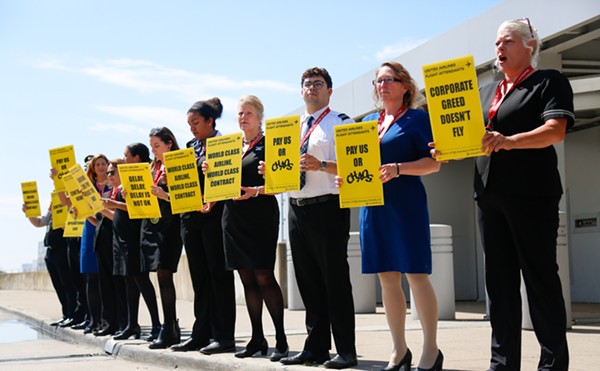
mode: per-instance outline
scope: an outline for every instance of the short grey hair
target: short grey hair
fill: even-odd
[[[505,30],[507,31],[516,33],[522,41],[525,47],[531,50],[531,64],[533,67],[537,67],[541,43],[536,29],[531,24],[528,18],[523,18],[521,19],[511,20],[503,22],[498,29],[498,33]],[[536,43],[533,47],[528,44],[532,40]]]

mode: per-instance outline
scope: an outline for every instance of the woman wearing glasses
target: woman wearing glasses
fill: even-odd
[[[401,273],[405,274],[411,289],[422,326],[424,343],[417,370],[442,370],[443,356],[437,346],[437,318],[438,314],[436,297],[428,276],[432,271],[428,208],[425,190],[421,177],[439,171],[441,165],[430,157],[428,144],[432,139],[429,117],[425,111],[413,109],[417,102],[417,87],[407,70],[397,62],[385,62],[377,70],[373,93],[376,104],[381,103],[381,110],[364,118],[364,121],[374,120],[378,121],[381,157],[380,178],[383,183],[385,206],[362,207],[360,211],[360,234],[362,253],[362,273],[377,273],[381,284],[383,301],[387,320],[392,335],[393,347],[388,366],[384,370],[411,370],[412,354],[407,345],[405,336],[406,300],[401,283]]]
[[[176,314],[176,294],[173,279],[173,274],[177,269],[182,249],[182,243],[180,231],[180,218],[178,214],[173,215],[171,211],[170,200],[167,190],[166,177],[163,154],[169,151],[178,150],[179,146],[172,132],[166,126],[150,130],[150,145],[154,158],[151,164],[151,169],[154,183],[151,194],[158,198],[161,215],[161,218],[143,219],[141,229],[141,246],[143,255],[142,266],[142,271],[156,271],[158,280],[163,311],[164,319],[158,338],[150,344],[150,349],[163,349],[180,342],[180,331]]]
[[[148,308],[152,323],[152,330],[149,340],[155,340],[160,330],[160,324],[155,290],[150,280],[148,271],[141,272],[141,262],[140,237],[141,219],[130,219],[122,190],[118,168],[119,164],[128,163],[149,162],[149,149],[141,143],[135,143],[126,147],[125,154],[125,160],[121,159],[111,161],[107,173],[108,178],[113,188],[107,197],[103,199],[104,207],[113,211],[113,255],[114,263],[113,274],[117,281],[116,290],[123,306],[127,308],[127,324],[125,328],[114,336],[114,340],[123,340],[131,337],[140,338],[141,334],[141,328],[138,321],[140,292]]]
[[[566,313],[556,261],[556,245],[559,203],[562,193],[560,177],[557,167],[557,156],[552,144],[563,141],[567,129],[574,124],[573,95],[568,79],[555,70],[537,70],[536,66],[540,47],[540,41],[528,18],[501,23],[496,40],[496,67],[505,75],[503,80],[482,88],[480,94],[487,130],[482,142],[482,148],[488,155],[476,159],[475,190],[485,256],[486,283],[492,330],[492,345],[491,370],[520,370],[521,318],[520,278],[522,274],[526,288],[532,322],[541,350],[539,370],[567,370],[569,357],[566,336]]]

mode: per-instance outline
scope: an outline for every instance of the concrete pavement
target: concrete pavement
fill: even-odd
[[[306,366],[287,366],[271,362],[266,356],[240,360],[229,354],[207,356],[197,352],[180,353],[167,350],[149,350],[146,342],[139,340],[115,341],[107,337],[95,337],[91,335],[83,335],[81,331],[50,327],[49,323],[61,316],[59,305],[54,292],[42,291],[0,290],[0,308],[63,340],[97,347],[117,357],[137,362],[148,363],[174,369],[217,370],[307,370]],[[438,343],[445,356],[444,369],[457,371],[486,370],[489,364],[490,327],[484,316],[484,303],[458,302],[456,306],[456,319],[452,321],[439,321]],[[571,358],[571,370],[599,370],[600,364],[600,304],[589,305],[575,304],[573,308],[574,325],[568,334]],[[356,314],[356,334],[359,363],[353,370],[378,370],[386,366],[391,346],[391,341],[383,309],[379,307],[374,314]],[[305,338],[304,311],[285,311],[285,321],[291,355],[301,350]],[[523,331],[522,370],[535,370],[539,353],[539,346],[532,331]],[[407,317],[407,341],[413,353],[413,367],[418,361],[422,339],[419,321],[411,319],[410,313]],[[238,349],[242,349],[250,338],[251,330],[246,309],[243,305],[237,307],[236,338]],[[185,300],[179,300],[176,307],[184,340],[189,334],[194,320],[192,302]],[[275,343],[273,327],[265,307],[263,322],[271,352]],[[143,330],[148,331],[150,322],[143,301],[140,306],[140,322],[143,326]],[[0,362],[7,356],[0,345]]]

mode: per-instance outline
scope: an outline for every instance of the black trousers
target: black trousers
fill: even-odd
[[[98,274],[99,286],[101,298],[102,318],[112,326],[116,328],[120,328],[127,323],[127,313],[126,309],[119,306],[122,301],[122,297],[124,290],[118,291],[115,286],[115,281],[113,277],[113,267],[114,265],[112,249],[112,245],[104,244],[96,244],[96,248],[95,252],[97,257],[98,267]],[[117,296],[121,293],[121,297]]]
[[[347,244],[349,239],[350,219],[350,209],[340,209],[338,199],[332,199],[326,202],[304,206],[289,205],[289,236],[294,267],[299,290],[306,309],[306,325],[308,336],[303,349],[315,352],[328,352],[331,347],[331,333],[332,333],[338,353],[355,354],[355,326],[354,307],[347,258]]]
[[[48,247],[46,251],[45,260],[46,266],[53,286],[61,304],[62,314],[63,318],[73,318],[76,306],[76,293],[75,286],[71,277],[68,261],[68,253],[66,244],[54,248]]]
[[[566,310],[556,260],[556,245],[558,222],[558,203],[561,197],[516,197],[487,192],[478,199],[478,215],[485,255],[486,284],[490,307],[490,318],[492,329],[491,370],[520,370],[521,352],[521,331],[522,315],[520,289],[521,271],[525,283],[532,322],[537,339],[541,346],[541,353],[538,370],[567,370],[569,361],[566,333]]]
[[[71,278],[75,286],[76,294],[76,305],[74,314],[74,318],[79,322],[84,320],[88,313],[86,292],[85,285],[85,278],[80,269],[80,238],[66,237],[68,253],[68,262],[70,270]]]
[[[181,233],[185,248],[194,292],[194,311],[195,319],[191,336],[202,344],[208,344],[209,339],[220,341],[234,340],[236,312],[234,280],[233,272],[226,270],[222,236],[221,217],[224,203],[217,203],[209,215],[202,215],[198,213],[192,213],[182,217]]]

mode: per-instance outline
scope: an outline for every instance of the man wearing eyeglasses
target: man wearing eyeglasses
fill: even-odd
[[[297,282],[306,310],[306,326],[308,334],[302,353],[281,359],[282,364],[323,364],[327,368],[343,369],[356,365],[354,306],[347,259],[347,245],[349,238],[350,210],[340,208],[338,190],[335,185],[337,170],[334,140],[334,126],[355,122],[346,115],[332,110],[328,107],[332,91],[332,80],[326,68],[313,67],[305,71],[301,80],[301,93],[306,105],[302,119],[300,168],[301,174],[301,190],[290,193],[289,226],[289,237]],[[331,331],[333,335],[338,354],[330,361]]]

